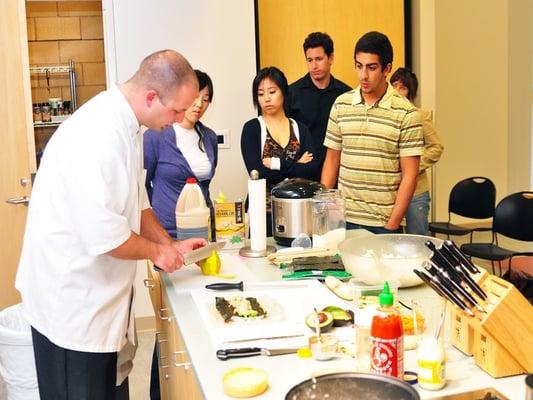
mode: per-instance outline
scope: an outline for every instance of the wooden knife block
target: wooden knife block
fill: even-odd
[[[467,355],[473,355],[477,365],[495,378],[533,372],[533,308],[521,293],[510,283],[486,272],[479,275],[478,283],[487,294],[488,300],[484,307],[488,314],[477,312],[474,317],[468,316],[457,308],[450,304],[451,314],[451,340],[453,345]]]

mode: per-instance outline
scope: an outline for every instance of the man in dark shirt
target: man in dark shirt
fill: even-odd
[[[331,107],[338,96],[352,89],[340,80],[334,78],[330,71],[334,58],[334,47],[332,39],[327,33],[313,32],[308,35],[303,44],[307,67],[310,72],[289,86],[289,116],[307,125],[312,135],[315,149],[314,157],[318,159],[321,170],[327,149],[323,145],[329,115]],[[320,181],[320,173],[315,180]]]

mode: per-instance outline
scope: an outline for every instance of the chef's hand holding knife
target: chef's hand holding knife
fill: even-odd
[[[197,238],[192,238],[180,241],[173,241],[161,244],[156,244],[156,248],[154,254],[154,258],[151,260],[157,268],[166,272],[171,273],[183,266],[184,262],[184,254],[207,245],[207,241],[205,239]]]

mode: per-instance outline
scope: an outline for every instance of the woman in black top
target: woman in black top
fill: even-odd
[[[248,173],[255,169],[259,172],[259,177],[266,179],[267,189],[267,235],[271,236],[272,232],[270,210],[270,192],[273,186],[286,178],[300,177],[310,179],[318,175],[319,165],[313,157],[314,149],[311,134],[305,125],[286,116],[288,93],[288,83],[282,71],[275,67],[266,67],[261,70],[253,81],[253,102],[259,113],[259,117],[247,121],[244,126],[241,137],[241,151]]]

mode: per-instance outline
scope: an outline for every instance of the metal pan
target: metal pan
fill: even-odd
[[[374,374],[350,372],[328,374],[304,381],[291,388],[285,397],[285,400],[297,400],[320,399],[326,398],[338,400],[351,400],[356,398],[359,400],[420,400],[420,396],[415,389],[405,382],[396,378]]]

